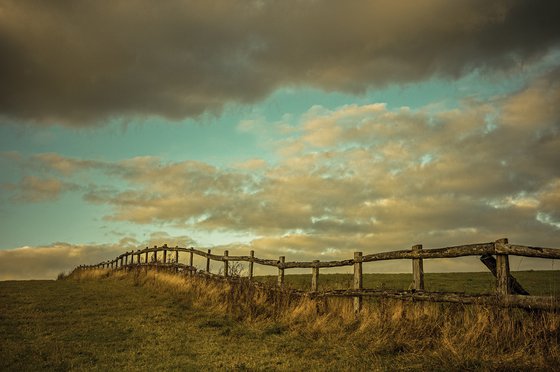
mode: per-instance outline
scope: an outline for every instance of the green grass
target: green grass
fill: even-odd
[[[310,300],[289,303],[271,292],[240,295],[247,292],[247,285],[179,278],[170,274],[133,274],[53,281],[0,281],[0,371],[65,370],[261,370],[265,371],[282,370],[388,370],[411,369],[419,370],[480,369],[552,369],[560,364],[560,314],[532,313],[517,309],[498,309],[469,306],[423,303],[409,304],[389,300],[365,309],[360,320],[354,319],[350,302],[336,299],[317,304]],[[365,274],[365,284],[369,287],[406,288],[411,275]],[[517,274],[520,282],[530,288],[558,278],[558,272]],[[447,274],[427,274],[427,283],[457,290],[457,284],[450,284]],[[321,283],[340,287],[348,285],[348,276],[320,275]],[[309,276],[286,276],[286,280],[294,285],[307,286]],[[473,283],[485,283],[484,275],[472,276]],[[448,274],[467,281],[473,274]]]
[[[59,370],[96,370],[100,371],[115,370],[275,370],[328,369],[343,366],[337,358],[351,358],[352,350],[341,345],[327,345],[321,340],[286,332],[286,327],[273,322],[250,325],[234,320],[229,315],[193,308],[190,298],[143,286],[134,286],[130,280],[79,281],[66,280],[62,281],[12,281],[0,282],[0,343],[0,371]],[[354,365],[358,368],[380,365],[377,357],[365,355]]]
[[[468,272],[464,273],[425,273],[425,290],[431,291],[452,292],[463,292],[469,294],[476,294],[493,293],[495,285],[495,279],[490,272]],[[560,297],[560,271],[526,271],[512,272],[512,274],[525,289],[532,295],[550,295]],[[400,290],[408,289],[412,281],[412,274],[363,274],[363,288],[380,288]],[[319,290],[340,289],[347,289],[352,288],[353,278],[352,274],[319,274]],[[311,286],[311,274],[299,274],[297,275],[285,275],[285,284],[292,288],[310,290]],[[277,276],[262,276],[255,279],[271,284],[276,282]]]

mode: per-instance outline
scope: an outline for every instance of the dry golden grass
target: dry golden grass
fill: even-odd
[[[167,291],[180,298],[188,299],[196,309],[217,314],[226,314],[249,330],[261,329],[265,332],[291,335],[284,347],[301,347],[302,341],[310,338],[335,348],[338,356],[348,368],[364,366],[354,359],[358,356],[373,358],[389,358],[393,369],[544,369],[557,368],[560,364],[560,314],[556,312],[500,308],[469,305],[426,303],[407,303],[397,300],[384,300],[366,301],[359,317],[355,317],[351,299],[335,298],[316,300],[298,296],[264,285],[256,286],[247,280],[227,281],[199,276],[182,276],[171,273],[150,271],[110,272],[102,269],[70,274],[70,279],[85,280],[99,279],[112,280],[130,280],[133,285],[149,287],[157,291]],[[333,361],[325,360],[326,369],[335,365]]]

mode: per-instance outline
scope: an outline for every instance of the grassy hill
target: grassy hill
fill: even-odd
[[[239,284],[187,279],[164,273],[119,273],[112,275],[100,271],[97,275],[76,277],[55,281],[0,281],[0,370],[16,371],[27,370],[336,370],[389,370],[408,369],[431,370],[468,369],[551,369],[560,365],[560,314],[519,310],[421,303],[403,304],[397,301],[387,301],[365,309],[360,320],[356,320],[346,302],[340,300],[318,304],[308,300],[298,300]]]

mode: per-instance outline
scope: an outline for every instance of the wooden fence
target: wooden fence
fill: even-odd
[[[299,261],[285,262],[285,256],[280,256],[277,260],[256,258],[252,250],[248,256],[230,256],[227,250],[221,255],[212,254],[211,250],[204,251],[191,248],[161,246],[123,253],[112,260],[92,265],[81,265],[75,270],[83,270],[103,268],[115,270],[127,268],[142,267],[168,268],[191,274],[197,273],[193,263],[193,255],[206,257],[206,268],[198,273],[210,275],[210,260],[223,262],[223,269],[219,275],[225,278],[231,277],[230,262],[248,262],[248,279],[253,280],[254,264],[278,267],[277,285],[284,288],[284,274],[286,269],[301,268],[311,268],[311,291],[305,293],[312,298],[331,297],[353,297],[355,311],[360,312],[363,297],[382,297],[413,301],[448,302],[470,304],[483,304],[534,309],[560,309],[560,299],[550,296],[530,296],[510,274],[509,256],[535,257],[549,259],[560,259],[560,249],[536,247],[509,244],[507,239],[501,239],[494,242],[456,246],[432,249],[423,249],[422,245],[414,245],[408,250],[385,252],[364,255],[360,252],[355,252],[352,259],[337,261]],[[424,281],[423,260],[427,259],[463,257],[466,256],[478,256],[494,275],[496,279],[495,294],[473,295],[450,292],[430,292],[424,290]],[[412,260],[412,282],[410,290],[398,291],[363,288],[363,263],[390,260],[407,259]],[[353,266],[353,288],[348,290],[319,291],[319,272],[321,268],[331,268]],[[190,254],[188,264],[179,264],[179,252]]]

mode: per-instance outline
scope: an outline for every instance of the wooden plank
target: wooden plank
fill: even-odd
[[[358,291],[363,289],[363,285],[362,264],[361,260],[362,258],[362,252],[354,252],[354,272],[353,289]],[[358,297],[354,297],[353,300],[354,309],[354,313],[357,314],[361,311],[362,307],[362,297],[360,296]]]
[[[504,296],[488,295],[468,295],[463,293],[447,292],[398,291],[388,290],[362,289],[364,290],[336,290],[312,294],[312,297],[318,298],[323,297],[353,297],[357,296],[366,297],[375,297],[395,299],[406,301],[446,302],[451,303],[472,304],[487,305],[505,307],[513,307],[529,309],[556,310],[560,309],[560,299],[548,296],[531,296],[509,295]]]
[[[279,287],[283,287],[284,285],[284,269],[282,265],[285,261],[285,256],[281,256],[279,257],[279,261],[280,265],[278,267],[278,283],[277,283]]]
[[[497,253],[528,257],[534,257],[554,259],[560,259],[560,248],[551,248],[535,247],[519,245],[513,245],[507,244],[496,247]]]
[[[424,290],[424,281],[423,262],[423,258],[412,258],[413,279],[412,288],[415,290]],[[422,250],[422,244],[412,246],[412,252],[418,252]]]

